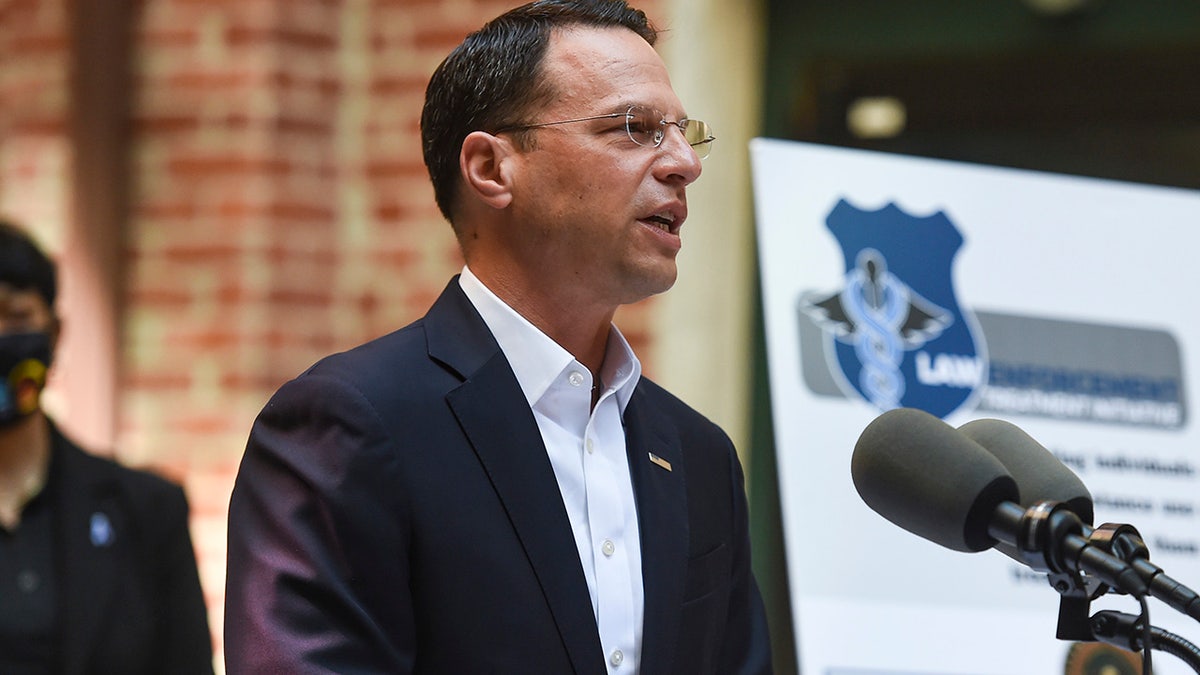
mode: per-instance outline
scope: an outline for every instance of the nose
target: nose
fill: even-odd
[[[658,149],[662,158],[658,168],[659,178],[668,182],[676,182],[687,185],[695,181],[700,175],[702,171],[702,162],[695,150],[687,141],[682,129],[673,123],[668,123],[665,135]]]

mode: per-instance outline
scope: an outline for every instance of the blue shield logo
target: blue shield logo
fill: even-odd
[[[974,316],[961,308],[954,291],[951,272],[953,260],[965,240],[943,211],[921,218],[906,213],[893,203],[877,211],[863,211],[841,199],[826,218],[826,225],[841,246],[846,275],[843,288],[835,292],[805,292],[800,299],[800,309],[824,330],[826,362],[845,395],[865,400],[883,412],[898,407],[916,407],[943,418],[973,399],[987,381],[986,347]]]

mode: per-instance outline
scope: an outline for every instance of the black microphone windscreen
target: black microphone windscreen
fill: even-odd
[[[1021,506],[1028,507],[1040,501],[1049,500],[1063,503],[1087,525],[1093,524],[1094,513],[1092,497],[1083,481],[1047,449],[1017,426],[1005,421],[996,419],[979,419],[962,425],[958,430],[987,450],[1001,462],[1017,483]]]
[[[854,449],[851,468],[854,485],[868,506],[895,524],[913,533],[953,550],[975,552],[990,548],[997,542],[988,534],[988,527],[998,506],[1004,502],[1016,502],[1019,494],[1016,483],[1000,461],[977,443],[933,415],[911,408],[899,408],[880,415],[865,428]]]

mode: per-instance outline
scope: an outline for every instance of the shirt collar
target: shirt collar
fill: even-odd
[[[573,366],[583,368],[570,353],[509,306],[482,283],[465,265],[459,279],[459,284],[469,300],[479,313],[503,351],[530,406],[534,407],[563,371]],[[640,378],[642,366],[627,341],[616,326],[612,325],[600,377],[606,388],[614,388],[620,409],[623,413]]]

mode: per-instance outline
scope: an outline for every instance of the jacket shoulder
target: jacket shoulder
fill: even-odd
[[[56,461],[61,462],[63,478],[68,483],[64,487],[68,490],[86,490],[90,488],[96,495],[119,493],[137,506],[140,512],[156,515],[163,509],[169,507],[166,513],[181,510],[186,515],[186,500],[182,486],[153,470],[126,466],[116,460],[86,451],[61,435],[55,445]]]

